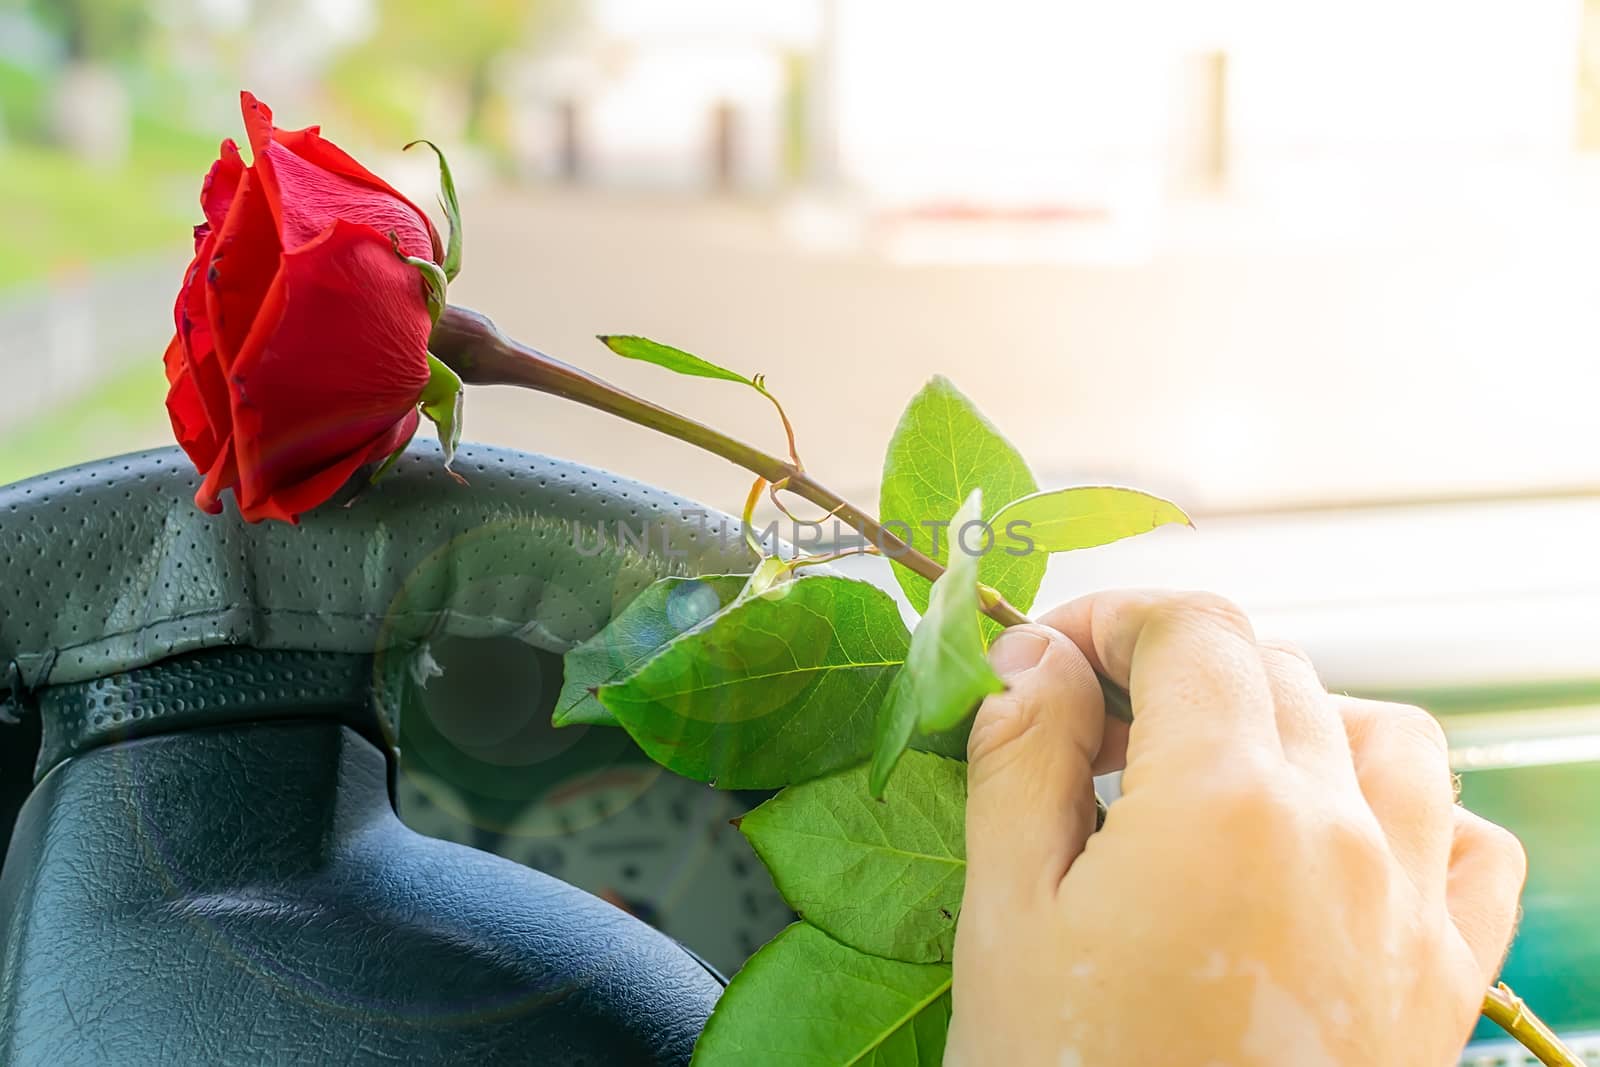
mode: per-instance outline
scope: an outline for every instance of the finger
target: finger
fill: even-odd
[[[1497,976],[1514,931],[1520,894],[1526,877],[1526,856],[1520,841],[1509,831],[1458,806],[1454,808],[1454,832],[1449,862],[1446,903],[1452,920],[1469,947],[1479,968],[1481,987],[1488,987]]]
[[[1393,853],[1427,902],[1437,901],[1444,892],[1453,835],[1455,796],[1445,737],[1436,719],[1417,707],[1346,697],[1337,700],[1349,743],[1361,794],[1379,821]]]
[[[1002,899],[988,906],[1003,906],[1013,893],[1052,892],[1093,831],[1095,815],[1091,765],[1100,743],[1105,716],[1099,687],[1091,668],[1074,645],[1054,630],[1036,624],[1009,628],[995,641],[990,660],[1009,688],[983,701],[969,737],[968,796],[966,814],[968,864],[966,893],[969,899],[995,893]]]
[[[1050,611],[1042,621],[1067,635],[1103,675],[1128,688],[1135,713],[1126,751],[1130,774],[1136,761],[1173,754],[1185,765],[1202,766],[1252,750],[1263,754],[1280,752],[1270,688],[1249,621],[1234,604],[1210,594],[1137,591],[1094,594]]]
[[[1125,765],[1129,723],[1118,718],[1107,717],[1101,744],[1093,765],[1094,774],[1101,775],[1122,770]],[[1040,618],[1039,622],[1069,636],[1066,623],[1086,634],[1090,631],[1087,618],[1079,619],[1080,614],[1086,616],[1091,598],[1085,597],[1060,605]],[[1091,641],[1086,639],[1077,646],[1098,675],[1105,672]]]
[[[1102,775],[1122,770],[1126,763],[1126,753],[1130,723],[1108,716],[1105,721],[1100,747],[1093,762],[1092,768],[1094,775]]]
[[[1324,785],[1354,790],[1357,786],[1349,742],[1333,701],[1322,684],[1309,658],[1294,645],[1269,641],[1260,643],[1262,660],[1273,697],[1276,725],[1286,759]]]

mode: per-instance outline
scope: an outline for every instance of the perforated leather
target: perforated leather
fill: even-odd
[[[398,732],[397,716],[374,698],[372,657],[335,653],[219,648],[179,656],[157,664],[88,681],[47,687],[39,694],[43,734],[36,770],[40,778],[63,759],[118,740],[195,727],[291,718],[326,717],[349,725],[387,749]]]
[[[0,489],[0,684],[44,720],[45,775],[24,804],[0,879],[0,1062],[8,1065],[345,1063],[684,1064],[721,988],[716,978],[670,939],[596,898],[506,860],[409,832],[390,810],[378,679],[423,668],[439,635],[505,638],[555,654],[594,634],[642,588],[663,574],[747,570],[750,562],[732,521],[653,488],[559,460],[470,445],[457,457],[466,487],[444,472],[435,446],[419,444],[383,482],[348,505],[319,508],[296,527],[201,514],[191,502],[197,476],[176,448],[107,460]],[[0,746],[24,733],[0,726]]]
[[[444,470],[435,444],[418,442],[387,477],[347,506],[325,505],[298,525],[242,523],[230,504],[223,516],[206,516],[191,503],[198,476],[178,449],[165,448],[92,463],[0,489],[0,671],[14,662],[17,679],[26,689],[103,677],[189,650],[236,643],[258,648],[367,654],[442,632],[467,636],[513,636],[556,653],[592,635],[643,587],[663,574],[747,570],[750,564],[734,521],[658,489],[566,461],[480,445],[463,446],[454,466],[470,483],[460,486]]]

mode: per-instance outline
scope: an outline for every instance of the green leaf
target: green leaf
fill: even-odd
[[[877,736],[871,767],[870,789],[873,796],[882,796],[887,779],[916,732],[935,733],[949,730],[968,717],[985,696],[1004,690],[1004,685],[988,663],[980,624],[977,576],[980,558],[963,550],[959,533],[970,524],[981,524],[982,492],[975,488],[949,522],[949,530],[956,536],[946,572],[932,584],[927,610],[912,635],[905,666],[897,677],[879,713]]]
[[[464,391],[461,379],[451,368],[429,352],[428,359],[430,378],[420,396],[421,413],[435,424],[443,453],[445,468],[449,470],[461,438]]]
[[[731,381],[756,386],[752,379],[681,350],[640,336],[624,335],[601,335],[598,339],[619,356],[651,363],[684,375]]]
[[[369,480],[369,484],[375,484],[391,470],[409,446],[411,442],[409,438],[392,451],[373,472]]]
[[[917,964],[879,958],[848,948],[806,922],[792,925],[753,956],[737,974],[723,994],[696,1045],[690,1067],[940,1067],[951,1013],[951,966],[942,964]]]
[[[909,638],[893,598],[869,583],[833,575],[804,575],[728,607],[703,625],[676,638],[628,678],[601,686],[597,697],[652,759],[678,774],[725,788],[775,788],[814,777],[863,759],[871,750],[875,716],[895,672],[905,660]]]
[[[1014,528],[1033,541],[1037,549],[1046,553],[1063,552],[1106,544],[1143,533],[1165,524],[1193,524],[1181,509],[1169,501],[1135,489],[1105,486],[1083,486],[1040,492],[1011,501],[1001,509],[992,522],[998,532],[1004,532],[1012,524],[1024,524]]]
[[[900,419],[885,456],[880,497],[880,517],[897,536],[910,528],[912,545],[942,562],[948,557],[949,531],[938,531],[938,546],[933,545],[934,531],[922,524],[933,524],[954,513],[975,488],[993,505],[1033,493],[1039,488],[1022,457],[965,396],[943,377],[934,377],[912,400]],[[979,580],[997,590],[1018,609],[1027,612],[1042,580],[1048,556],[1041,552],[1023,552],[1020,545],[1007,540],[1002,528],[994,528],[995,543],[979,562]],[[922,612],[928,605],[930,582],[899,565],[892,570],[913,606]],[[997,625],[985,619],[983,633],[994,633]]]
[[[966,764],[922,752],[908,753],[882,802],[868,798],[866,769],[859,767],[787,788],[743,817],[738,825],[772,875],[780,892],[796,913],[842,943],[873,955],[917,963],[950,961],[965,876],[964,818],[966,798]]]
[[[406,255],[401,249],[398,234],[391,229],[389,235],[393,248],[400,259],[418,271],[426,287],[425,304],[429,313],[431,323],[436,324],[441,316],[447,303],[447,293],[448,279],[444,270],[437,264],[428,259]]]
[[[708,619],[734,599],[749,579],[744,575],[709,575],[696,578],[664,577],[643,590],[597,634],[568,651],[563,662],[563,683],[551,720],[556,727],[578,724],[620,725],[595,696],[594,690],[633,671],[672,639]]]
[[[752,572],[738,595],[740,600],[749,599],[765,594],[783,581],[792,580],[793,574],[782,558],[775,556],[764,556]]]
[[[425,139],[419,139],[404,146],[402,150],[407,150],[419,143],[427,145],[437,156],[440,169],[440,204],[446,214],[449,230],[442,268],[447,280],[454,280],[461,268],[463,241],[463,235],[458,198],[452,174],[444,153],[432,142]]]

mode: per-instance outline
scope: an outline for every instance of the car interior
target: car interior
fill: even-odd
[[[1130,580],[1234,590],[1264,634],[1295,639],[1315,656],[1331,689],[1417,703],[1443,716],[1465,803],[1520,835],[1532,860],[1521,930],[1505,968],[1506,979],[1586,1056],[1600,1057],[1600,932],[1590,887],[1600,850],[1585,824],[1600,803],[1600,680],[1586,636],[1596,632],[1594,590],[1559,573],[1566,551],[1600,536],[1600,507],[1583,500],[1473,500],[1414,506],[1201,516],[1194,531],[1176,530],[1106,553],[1057,560],[1039,603]],[[714,974],[725,978],[794,918],[731,821],[765,798],[761,793],[720,791],[664,772],[615,727],[549,725],[562,671],[556,629],[580,634],[597,620],[562,623],[571,586],[522,572],[531,524],[481,523],[478,501],[532,516],[583,469],[496,449],[477,449],[475,498],[466,506],[416,492],[310,548],[253,532],[242,553],[256,567],[301,567],[287,597],[318,597],[350,577],[322,560],[373,537],[373,521],[437,526],[398,576],[379,579],[390,617],[377,625],[380,651],[369,670],[398,719],[398,731],[375,739],[389,751],[384,794],[411,831],[515,862],[585,891],[604,914],[626,913],[684,946]],[[48,627],[77,626],[104,639],[117,611],[105,588],[178,579],[188,558],[191,581],[139,624],[153,635],[161,612],[186,614],[215,597],[212,546],[200,546],[170,449],[23,482],[4,491],[10,515],[57,530],[84,519],[83,496],[120,495],[144,516],[113,552],[52,582],[56,602],[27,598],[64,555],[36,540],[8,557],[11,615],[46,613]],[[33,687],[23,675],[27,640],[12,622],[9,718],[0,752],[1,826],[9,837],[25,800],[38,809],[72,763],[92,764],[97,747],[119,748],[174,721],[93,728],[67,714],[76,700],[102,712],[119,698],[132,708],[160,702],[160,686],[117,697],[105,680],[228,651],[245,631],[174,632],[79,671],[95,680]],[[17,920],[49,890],[22,880],[45,827],[24,814],[6,866],[7,953],[33,951],[37,933]],[[635,506],[644,486],[589,479],[581,507]],[[1463,1063],[1523,1063],[1486,1025]],[[1535,522],[1553,531],[1544,552],[1504,552],[1505,532]],[[256,630],[258,642],[314,652],[336,637]],[[882,561],[861,558],[842,567],[892,589]],[[271,660],[247,669],[262,685],[303,668]],[[510,603],[533,604],[536,627],[498,617]],[[400,484],[430,491],[430,478],[413,465]],[[22,695],[42,690],[46,713],[32,713]],[[1114,805],[1118,786],[1114,775],[1100,783]],[[1310,556],[1327,562],[1313,570],[1295,564]],[[33,789],[35,767],[52,772]],[[416,668],[420,634],[427,670]],[[245,709],[235,719],[275,717]]]

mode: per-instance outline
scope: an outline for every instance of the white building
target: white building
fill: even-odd
[[[1311,204],[1336,216],[1449,195],[1466,183],[1524,197],[1573,156],[1578,140],[1582,47],[1595,51],[1582,0],[1410,2],[1184,4],[1177,0],[1135,0],[1126,4],[1026,0],[701,0],[663,5],[646,0],[593,0],[581,27],[517,73],[525,155],[534,173],[576,175],[607,186],[768,189],[798,177],[841,185],[878,209],[1063,213],[1063,217],[1146,213],[1161,202],[1218,194],[1303,215]]]

